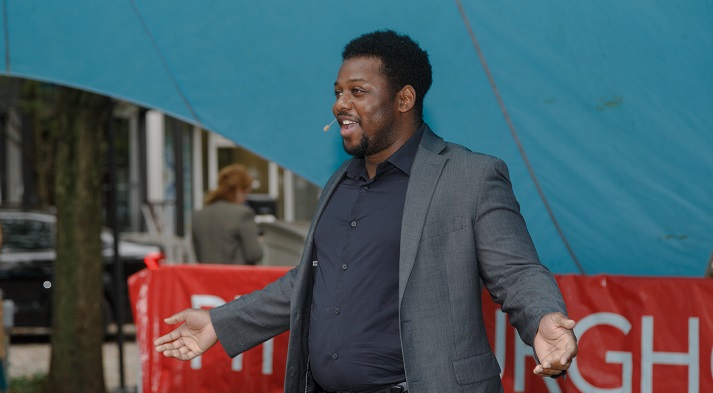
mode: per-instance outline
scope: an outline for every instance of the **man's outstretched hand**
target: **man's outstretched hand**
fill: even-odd
[[[183,360],[190,360],[203,354],[218,341],[217,335],[212,324],[208,310],[192,309],[187,309],[163,320],[169,324],[182,323],[178,328],[154,341],[155,349],[157,352],[161,352],[167,357],[171,357]]]
[[[572,360],[576,355],[578,350],[576,338],[573,331],[575,325],[575,321],[570,319],[562,313],[557,312],[545,315],[540,322],[538,331],[534,339],[534,350],[540,362],[533,370],[535,374],[546,376],[558,376],[565,372],[569,369]]]

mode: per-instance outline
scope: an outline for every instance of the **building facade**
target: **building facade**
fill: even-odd
[[[146,232],[184,238],[190,233],[190,219],[192,210],[201,209],[205,193],[217,186],[217,172],[224,166],[235,163],[244,164],[256,180],[250,199],[258,211],[260,219],[269,223],[276,222],[300,228],[310,221],[322,189],[290,171],[239,146],[239,141],[231,141],[211,132],[167,115],[160,111],[140,107],[127,102],[115,101],[112,122],[116,160],[114,167],[110,168],[105,163],[105,172],[115,171],[116,187],[116,212],[120,232]],[[50,173],[38,171],[45,156],[31,153],[37,148],[36,133],[29,125],[31,121],[24,114],[18,98],[20,80],[2,77],[2,86],[7,86],[0,91],[0,207],[35,209],[46,207],[38,185],[49,180]],[[106,175],[101,192],[107,193],[111,176]]]

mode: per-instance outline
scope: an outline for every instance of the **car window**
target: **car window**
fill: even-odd
[[[3,248],[27,251],[45,251],[54,249],[54,237],[51,223],[39,221],[16,218],[8,218],[2,220],[3,232]]]

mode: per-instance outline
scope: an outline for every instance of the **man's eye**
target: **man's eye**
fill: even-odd
[[[356,95],[364,93],[365,91],[361,89],[357,88],[353,88],[352,90],[352,94]]]
[[[334,93],[335,97],[340,97],[342,95],[342,91],[338,90],[335,90]]]

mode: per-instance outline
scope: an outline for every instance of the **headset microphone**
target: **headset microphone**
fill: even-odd
[[[331,126],[336,120],[336,118],[331,122],[323,127],[323,131],[326,132],[328,131]]]

